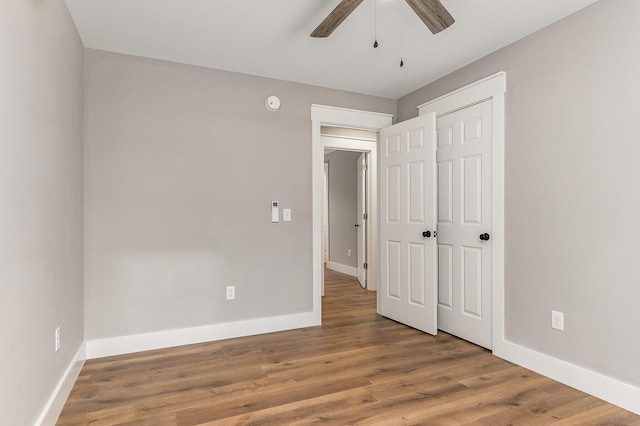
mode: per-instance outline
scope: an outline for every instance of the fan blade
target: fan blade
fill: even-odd
[[[328,37],[362,2],[364,0],[342,0],[336,7],[323,21],[310,35],[311,37],[320,38]]]
[[[418,16],[430,30],[434,34],[435,34],[447,28],[453,24],[455,20],[439,0],[405,0]]]

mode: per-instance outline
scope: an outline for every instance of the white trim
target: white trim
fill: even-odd
[[[452,112],[477,102],[491,98],[498,94],[504,94],[506,91],[506,72],[502,71],[485,78],[422,104],[417,107],[420,115],[430,112],[436,111],[440,115],[448,112]]]
[[[379,271],[377,259],[378,245],[378,177],[377,173],[378,169],[377,151],[378,147],[377,141],[349,139],[337,136],[328,136],[322,135],[321,139],[324,149],[329,148],[339,150],[348,151],[363,152],[369,154],[367,159],[368,163],[366,179],[367,179],[367,208],[368,214],[367,239],[366,237],[369,268],[367,271],[367,284],[366,288],[373,291],[377,291],[378,285],[378,271]],[[322,283],[322,293],[324,296],[324,283]]]
[[[328,136],[322,135],[321,138],[322,144],[324,149],[351,151],[360,152],[377,151],[377,142],[359,139],[352,139],[335,136]]]
[[[312,104],[311,108],[312,128],[312,264],[313,290],[313,312],[317,317],[318,322],[321,322],[321,309],[323,281],[322,236],[322,188],[324,157],[324,148],[321,135],[321,129],[322,125],[341,127],[346,127],[377,131],[392,124],[392,115],[388,114],[356,110]],[[371,241],[370,259],[377,259],[377,241]],[[371,275],[373,268],[369,269],[369,282],[374,284],[378,289],[377,274],[375,280]],[[372,230],[378,228],[377,213],[375,211],[376,219],[371,218]],[[372,179],[370,175],[371,184],[377,184],[377,180]],[[377,154],[377,150],[371,151],[372,155]],[[377,196],[377,192],[372,191],[372,196]],[[374,209],[370,209],[369,213],[374,213]],[[375,168],[370,166],[369,170]]]
[[[323,194],[322,227],[323,255],[323,262],[328,262],[330,258],[330,228],[328,206],[329,172],[329,163],[325,162],[323,172]],[[323,287],[322,295],[324,296],[324,289]],[[326,235],[325,232],[325,221],[326,223]]]
[[[187,328],[108,338],[91,340],[87,341],[87,358],[89,359],[185,345],[281,331],[320,325],[320,323],[313,312],[302,313],[216,324]]]
[[[348,135],[339,135],[327,133],[321,133],[322,138],[323,137],[334,137],[353,140],[359,140],[364,141],[377,142],[377,135],[375,138],[373,137],[354,136]],[[328,126],[322,126],[325,128]],[[338,126],[334,126],[332,127],[336,127]]]
[[[419,106],[419,115],[435,112],[439,116],[447,114],[488,99],[492,100],[492,226],[492,339],[492,348],[493,352],[499,351],[504,341],[504,309],[505,305],[504,294],[504,247],[505,243],[504,232],[504,172],[505,118],[504,99],[506,88],[506,72],[500,72]]]
[[[613,404],[640,415],[640,388],[568,362],[550,356],[505,340],[499,345],[499,350],[494,349],[493,353],[495,355],[529,369],[566,385],[570,386]]]
[[[380,123],[384,123],[391,122],[393,114],[374,112],[337,107],[315,104],[311,104],[311,115],[312,121],[320,121],[321,125],[368,130],[372,130],[376,131],[391,124],[387,124],[379,128]]]
[[[35,423],[36,426],[47,425],[55,425],[57,420],[72,389],[81,371],[86,359],[86,343],[83,341],[74,357],[69,364],[67,368],[50,397],[40,415]]]
[[[327,268],[334,271],[349,275],[355,277],[359,276],[358,275],[358,270],[357,268],[329,261],[328,263],[327,261]]]

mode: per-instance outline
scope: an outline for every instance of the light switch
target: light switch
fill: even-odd
[[[291,209],[286,208],[284,209],[283,210],[283,221],[286,222],[290,222],[291,220]]]
[[[272,201],[271,204],[271,219],[272,223],[276,223],[279,222],[279,205],[278,201]]]

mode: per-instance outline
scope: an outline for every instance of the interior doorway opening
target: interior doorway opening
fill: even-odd
[[[322,126],[328,127],[367,130],[376,132],[380,129],[392,124],[393,115],[389,114],[349,109],[313,104],[311,108],[312,128],[312,265],[313,309],[314,323],[322,324],[322,297],[324,289],[324,269],[322,239],[323,184],[324,154],[325,145],[322,140]],[[325,148],[370,151],[377,165],[377,142],[351,140],[350,144],[361,143],[365,145],[361,148],[345,145],[344,141],[334,138]],[[369,232],[370,236],[368,243],[369,250],[368,255],[370,259],[378,259],[377,213],[376,209],[369,209],[369,223],[373,224]],[[373,264],[369,267],[367,280],[370,284],[370,288],[378,290],[378,276],[377,265]],[[370,185],[369,190],[371,203],[377,203],[377,176],[369,178]],[[370,173],[377,173],[377,167],[370,167]]]
[[[323,218],[323,256],[325,268],[356,277],[361,286],[370,290],[377,290],[375,284],[369,280],[369,268],[374,266],[376,260],[371,257],[371,237],[372,227],[369,211],[377,210],[376,197],[369,192],[377,186],[371,184],[372,175],[375,178],[377,141],[378,135],[376,131],[330,126],[321,126],[321,137],[324,153]]]

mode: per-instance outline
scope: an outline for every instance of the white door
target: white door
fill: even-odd
[[[379,163],[380,201],[380,280],[381,284],[378,309],[380,314],[387,317],[431,334],[437,334],[437,284],[436,241],[433,234],[436,229],[436,198],[437,182],[435,172],[435,113],[424,115],[380,130]]]
[[[437,169],[439,185],[438,196],[438,326],[444,331],[487,348],[492,347],[491,266],[491,228],[491,188],[492,100],[483,102],[437,118]]]
[[[357,231],[357,245],[358,281],[363,288],[367,288],[367,257],[366,246],[367,225],[366,196],[367,190],[366,185],[367,181],[366,176],[367,165],[366,158],[366,153],[362,153],[357,160],[357,221],[356,225]]]

